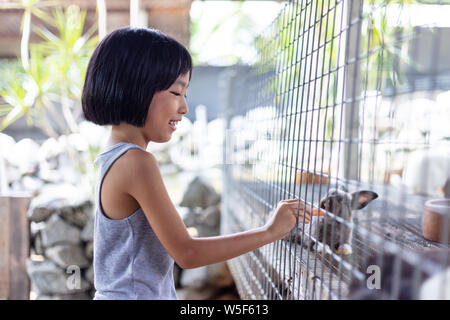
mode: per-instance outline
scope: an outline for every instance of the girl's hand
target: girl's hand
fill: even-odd
[[[303,221],[303,216],[305,216],[305,223],[310,223],[311,208],[307,205],[305,210],[304,202],[297,199],[289,199],[287,200],[281,200],[278,204],[277,208],[273,210],[265,226],[270,234],[277,240],[281,239],[288,235],[291,230],[295,227],[296,223],[297,213],[300,206],[299,217],[299,221]]]

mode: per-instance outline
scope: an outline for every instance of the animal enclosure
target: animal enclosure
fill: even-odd
[[[254,43],[259,58],[246,77],[230,77],[226,115],[227,127],[224,144],[224,181],[221,232],[226,234],[263,226],[280,200],[295,198],[313,208],[316,215],[308,225],[299,218],[290,236],[228,261],[242,299],[408,299],[449,298],[450,284],[450,201],[444,199],[450,197],[450,85],[450,24],[445,22],[450,10],[450,4],[443,1],[352,1],[300,0],[286,2],[278,16]]]

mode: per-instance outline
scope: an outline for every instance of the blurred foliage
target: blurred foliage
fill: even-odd
[[[96,23],[83,35],[84,24],[86,12],[81,10],[78,6],[71,5],[63,10],[59,7],[54,7],[56,1],[23,1],[9,5],[25,6],[24,17],[29,12],[40,20],[41,26],[27,26],[43,40],[37,43],[25,44],[22,40],[22,46],[29,46],[29,58],[25,56],[18,57],[18,62],[2,63],[0,67],[2,71],[2,80],[0,84],[0,95],[6,103],[0,106],[0,132],[20,118],[25,116],[28,125],[35,124],[47,135],[53,137],[63,134],[78,132],[77,119],[81,112],[81,93],[88,61],[98,41],[98,37],[94,33],[97,27]],[[51,12],[42,9],[42,6],[53,6]],[[21,32],[26,32],[24,24]]]
[[[333,112],[333,116],[327,115],[328,107],[334,105],[342,92],[345,80],[342,66],[347,59],[343,33],[343,28],[349,24],[347,8],[342,1],[332,0],[333,1],[316,0],[305,6],[301,2],[287,3],[278,17],[265,31],[255,39],[255,47],[258,52],[258,60],[255,66],[258,74],[268,79],[262,89],[263,101],[270,101],[284,111],[288,103],[297,103],[291,100],[301,101],[306,104],[301,106],[303,111],[320,108],[320,117],[325,120],[326,138],[331,139],[334,132],[332,123],[338,114]],[[386,13],[390,5],[400,6],[400,11],[404,7],[417,2],[413,0],[370,0],[364,2],[361,12],[359,51],[359,74],[355,81],[360,81],[361,90],[374,90],[381,91],[387,87],[397,86],[405,80],[399,62],[405,65],[414,65],[405,47],[407,43],[406,39],[399,40],[402,34],[407,34],[412,27],[408,25],[390,25],[387,20]],[[298,83],[294,88],[287,88],[293,83]],[[286,92],[290,92],[291,98],[286,98]],[[352,33],[357,30],[352,26]]]
[[[410,65],[414,64],[408,54],[407,48],[401,46],[406,44],[405,39],[401,40],[402,34],[410,33],[411,29],[411,25],[405,25],[397,26],[388,24],[387,17],[388,4],[400,5],[400,12],[406,6],[413,4],[416,0],[402,0],[392,1],[370,0],[364,8],[364,14],[368,17],[363,20],[362,27],[361,52],[366,53],[369,55],[362,64],[361,71],[362,84],[364,90],[381,90],[387,87],[394,87],[405,81],[405,77],[403,73],[399,68],[399,61]]]
[[[97,22],[83,34],[86,13],[77,6],[71,5],[63,9],[57,5],[57,1],[24,0],[3,4],[0,8],[6,9],[14,7],[24,9],[24,16],[22,26],[21,54],[16,61],[1,61],[0,66],[0,71],[2,75],[0,82],[0,96],[5,103],[0,105],[0,132],[24,116],[28,125],[37,125],[47,136],[57,139],[61,135],[79,134],[78,119],[82,112],[81,103],[82,88],[89,59],[98,42],[98,37],[95,33],[97,29]],[[67,150],[73,166],[77,170],[91,181],[92,187],[96,176],[97,168],[90,162],[81,157],[75,146]],[[88,151],[91,162],[100,151],[99,147],[88,145]],[[36,43],[29,43],[29,35],[31,31],[36,34],[42,39]],[[39,26],[31,24],[31,14],[39,20]]]
[[[244,1],[236,1],[229,4],[231,7],[231,11],[221,17],[210,26],[206,26],[210,29],[205,30],[205,25],[202,24],[202,20],[206,18],[208,13],[207,10],[201,9],[200,14],[195,17],[191,15],[190,22],[190,45],[189,49],[195,65],[208,64],[208,61],[202,61],[200,57],[201,54],[201,50],[209,45],[210,40],[218,37],[221,31],[226,28],[232,28],[235,36],[233,39],[233,43],[237,45],[244,41],[238,36],[244,33],[252,38],[256,38],[257,35],[253,27],[252,19],[243,9]],[[242,57],[237,54],[231,53],[221,53],[221,55],[217,57],[229,64],[246,64]]]

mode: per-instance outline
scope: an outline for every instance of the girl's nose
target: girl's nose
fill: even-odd
[[[188,106],[186,102],[185,102],[181,108],[180,108],[179,112],[182,114],[187,114],[189,109],[188,110]]]

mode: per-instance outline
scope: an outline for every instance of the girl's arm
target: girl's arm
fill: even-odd
[[[152,154],[135,149],[130,149],[125,165],[128,172],[124,172],[124,190],[128,190],[129,194],[138,202],[159,240],[180,267],[185,268],[194,268],[227,260],[251,251],[276,240],[283,239],[295,225],[299,200],[291,200],[281,201],[271,215],[268,222],[262,227],[234,234],[200,238],[192,238],[189,234],[184,223],[175,208],[168,194],[163,181],[155,158]],[[307,208],[306,222],[309,222],[309,208]],[[303,206],[299,213],[303,216]]]
[[[191,239],[191,252],[189,262],[184,268],[194,268],[220,262],[231,259],[256,249],[262,246],[277,240],[274,236],[269,233],[266,226],[257,228],[233,234],[216,236],[212,237],[194,238]]]

